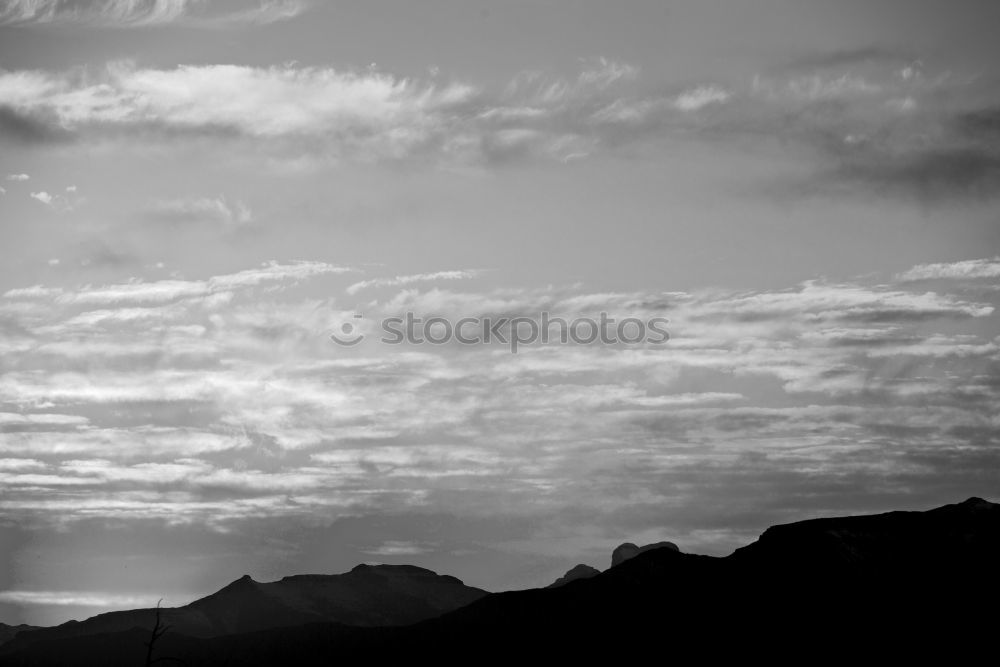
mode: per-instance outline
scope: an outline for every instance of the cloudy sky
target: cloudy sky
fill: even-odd
[[[262,581],[300,572],[339,572],[368,561],[421,564],[491,590],[546,584],[579,561],[605,568],[616,543],[670,539],[688,551],[725,555],[770,524],[829,514],[924,508],[977,495],[995,498],[1000,487],[1000,88],[999,3],[884,0],[723,2],[546,0],[0,0],[0,622],[56,623],[114,608],[188,601],[247,573]],[[667,317],[667,344],[569,345],[384,345],[372,334],[380,318],[405,314],[448,317]],[[329,340],[346,322],[369,337],[349,348]]]

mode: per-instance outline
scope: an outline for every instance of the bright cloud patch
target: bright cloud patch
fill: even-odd
[[[152,595],[127,594],[83,591],[48,591],[26,590],[8,590],[0,592],[0,603],[24,605],[90,607],[106,609],[129,609],[155,606],[158,600],[165,602],[165,606],[174,604],[171,600],[164,601],[159,597]],[[181,604],[191,601],[185,598]]]
[[[675,107],[682,111],[696,111],[709,105],[722,103],[728,100],[732,95],[720,87],[714,86],[703,86],[685,92],[678,96],[674,102]]]

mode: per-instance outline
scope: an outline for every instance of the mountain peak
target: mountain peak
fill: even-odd
[[[641,547],[629,542],[621,544],[613,551],[611,567],[614,567],[642,553],[653,549],[666,548],[679,552],[680,550],[676,544],[666,541],[662,541],[656,543],[645,545]]]
[[[240,587],[244,587],[255,584],[259,583],[254,580],[249,574],[245,574],[240,577],[229,584],[224,588]]]
[[[548,586],[548,588],[554,588],[562,586],[579,579],[586,579],[601,574],[599,570],[591,566],[584,564],[578,564],[566,572],[564,575]]]

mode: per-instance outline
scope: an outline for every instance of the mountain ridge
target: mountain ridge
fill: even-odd
[[[345,573],[328,575],[318,574],[291,575],[272,582],[259,582],[245,574],[214,592],[183,606],[159,609],[162,622],[171,626],[173,632],[194,637],[208,637],[249,632],[283,626],[322,622],[336,622],[354,626],[387,626],[411,623],[449,611],[488,594],[480,589],[466,586],[456,577],[438,574],[428,569],[405,565],[360,565]],[[11,638],[26,643],[152,627],[158,614],[155,608],[109,612],[80,621],[72,621],[48,628],[36,628],[27,636]]]
[[[722,558],[684,553],[668,548],[652,548],[600,573],[563,586],[488,594],[445,613],[409,625],[353,627],[332,623],[308,623],[212,637],[193,637],[175,633],[163,637],[161,651],[195,665],[327,664],[332,659],[377,661],[432,657],[440,663],[467,662],[487,648],[489,659],[584,659],[619,654],[622,648],[667,652],[674,659],[745,659],[749,652],[763,652],[771,662],[803,664],[863,659],[939,659],[962,662],[991,647],[993,614],[985,613],[1000,595],[1000,506],[976,497],[963,502],[921,512],[892,512],[862,516],[813,519],[769,528],[756,541]],[[28,643],[22,637],[0,648],[0,664],[82,665],[63,656],[96,657],[106,665],[134,665],[144,632],[133,630]]]

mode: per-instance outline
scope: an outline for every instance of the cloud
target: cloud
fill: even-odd
[[[592,99],[638,78],[639,69],[630,64],[602,57],[595,60],[585,60],[580,71],[575,78],[552,77],[541,71],[524,71],[515,76],[506,86],[501,96],[503,100],[518,100],[518,105],[511,107],[502,107],[496,111],[488,109],[487,114],[505,115],[508,111],[515,117],[536,116],[555,105]]]
[[[29,193],[30,196],[40,202],[48,206],[54,205],[55,198],[47,192],[43,191]]]
[[[995,258],[958,261],[960,262],[925,264],[919,265],[897,275],[896,279],[904,282],[930,280],[967,280],[1000,278],[1000,256]]]
[[[684,92],[677,96],[674,102],[674,106],[679,110],[687,112],[696,111],[713,104],[718,104],[726,102],[732,95],[722,88],[717,86],[702,86]]]
[[[13,26],[63,23],[122,28],[156,26],[176,23],[204,27],[220,27],[243,24],[264,24],[291,19],[308,9],[309,3],[304,0],[259,0],[256,5],[242,10],[234,11],[217,8],[224,3],[213,0],[70,0],[6,0],[0,8],[0,24]]]
[[[0,458],[0,472],[16,472],[45,470],[46,464],[41,461],[34,459],[30,459]]]
[[[172,279],[149,282],[138,282],[85,287],[72,291],[58,290],[58,302],[66,304],[105,305],[132,304],[161,304],[184,299],[200,299],[226,293],[230,291],[250,288],[267,283],[291,283],[326,274],[347,273],[350,269],[321,262],[297,262],[283,264],[271,261],[258,268],[214,276],[204,280],[184,280]],[[54,293],[50,288],[36,287],[10,291],[5,295],[21,298],[36,296],[43,297]]]
[[[35,285],[30,287],[10,289],[3,294],[4,297],[10,299],[35,298],[42,298],[54,296],[62,293],[61,288],[50,288],[39,285]]]
[[[206,27],[218,27],[222,28],[246,25],[266,25],[293,19],[310,10],[314,4],[314,0],[258,0],[257,6],[229,13],[191,17],[187,22],[192,25]]]
[[[780,292],[768,292],[719,298],[711,302],[711,308],[696,313],[696,317],[711,320],[720,317],[730,321],[758,322],[798,320],[825,324],[851,322],[881,323],[924,320],[940,318],[965,318],[986,317],[992,315],[995,309],[991,304],[972,302],[931,292],[919,293],[883,287],[866,287],[850,284],[832,284],[819,281],[807,281],[799,289]]]
[[[853,187],[872,188],[886,192],[896,192],[930,201],[960,199],[972,197],[992,197],[1000,188],[1000,154],[984,144],[980,146],[953,145],[938,148],[904,147],[898,152],[891,152],[897,147],[870,145],[863,145],[843,155],[830,173],[838,182],[849,184]]]
[[[125,25],[145,25],[175,21],[195,4],[197,0],[142,0],[138,2],[129,0],[93,0],[89,2],[60,2],[56,0],[11,0],[4,3],[0,16],[0,24],[46,23],[59,20],[80,22],[97,21]]]
[[[155,202],[148,212],[153,219],[170,222],[198,222],[202,221],[215,222],[227,225],[238,226],[250,223],[253,219],[253,213],[250,207],[241,200],[230,201],[223,194],[215,197],[163,200]]]
[[[921,62],[861,53],[822,58],[809,69],[801,65],[725,85],[704,82],[677,89],[649,86],[635,66],[605,58],[582,61],[580,72],[567,77],[534,70],[518,73],[504,86],[492,87],[473,82],[397,77],[374,68],[352,71],[292,64],[270,67],[209,65],[156,69],[115,62],[99,69],[55,72],[21,70],[0,72],[0,105],[10,122],[0,112],[0,132],[21,143],[117,141],[136,136],[167,147],[197,140],[243,144],[255,155],[292,160],[406,160],[416,158],[455,163],[540,159],[566,162],[640,143],[653,151],[657,140],[674,136],[766,147],[776,137],[811,162],[792,183],[771,189],[799,196],[848,191],[935,201],[994,196],[1000,188],[1000,151],[996,91],[956,72],[935,72]],[[210,197],[187,205],[224,217]],[[163,207],[183,216],[185,205]]]
[[[0,603],[20,605],[59,606],[70,606],[127,609],[150,607],[155,606],[158,600],[163,601],[162,596],[149,594],[128,594],[101,592],[75,591],[4,590],[0,592]],[[178,604],[190,601],[183,597],[184,602]],[[174,603],[168,602],[164,605],[169,605]]]
[[[77,426],[85,425],[88,421],[86,418],[78,415],[67,415],[47,413],[33,414],[24,414],[0,412],[0,427],[14,425],[44,425]]]
[[[368,549],[361,549],[362,553],[371,555],[382,556],[410,556],[428,553],[430,549],[417,543],[408,541],[390,540],[383,543],[376,547]]]
[[[757,95],[774,100],[785,100],[806,103],[811,103],[874,96],[884,92],[884,86],[878,83],[872,82],[862,76],[846,73],[839,76],[820,74],[800,76],[778,81],[755,77],[752,90]]]
[[[54,140],[117,140],[131,133],[170,143],[200,138],[223,142],[247,142],[269,155],[331,159],[398,160],[420,156],[446,161],[571,160],[672,134],[714,140],[781,138],[810,148],[815,168],[788,190],[803,194],[843,187],[933,199],[992,194],[1000,183],[1000,154],[996,150],[996,105],[976,92],[970,79],[947,73],[931,75],[916,61],[903,65],[878,58],[863,66],[849,62],[753,78],[742,85],[699,84],[669,93],[650,93],[635,66],[604,58],[584,62],[578,75],[559,77],[536,71],[521,72],[499,91],[471,82],[396,77],[373,68],[357,71],[287,65],[266,68],[229,65],[182,66],[172,69],[153,69],[118,63],[90,72],[13,71],[0,73],[0,105],[36,131],[9,130],[16,140],[45,135]],[[192,208],[223,217],[225,204],[208,198],[163,206],[163,214],[181,216]]]
[[[29,114],[24,114],[4,105],[0,104],[0,140],[21,145],[36,145],[70,141],[71,137],[67,132],[47,119],[33,117]]]
[[[355,73],[323,68],[306,68],[289,65],[267,68],[222,65],[155,70],[118,65],[110,67],[96,80],[36,72],[0,73],[0,103],[37,118],[53,117],[60,126],[72,132],[99,132],[102,128],[133,129],[141,132],[162,127],[177,132],[214,134],[221,131],[258,139],[295,141],[320,136],[332,137],[321,144],[336,152],[355,152],[385,157],[402,156],[430,143],[443,141],[450,113],[470,100],[473,90],[461,84],[437,86],[370,71]]]
[[[792,59],[788,69],[802,71],[809,71],[887,63],[894,64],[908,64],[913,62],[915,58],[910,54],[896,51],[877,46],[869,46],[861,48],[807,53]]]
[[[748,93],[732,104],[730,112],[701,129],[709,136],[779,137],[811,149],[815,156],[815,170],[789,191],[799,194],[862,192],[883,196],[914,198],[929,202],[994,196],[1000,189],[1000,155],[991,111],[996,108],[996,90],[979,85],[976,78],[951,72],[933,73],[917,60],[904,63],[875,58],[863,66],[857,63],[829,64],[812,73],[787,76],[756,76]]]
[[[101,459],[115,459],[120,461],[149,460],[166,457],[170,460],[236,451],[250,447],[252,443],[240,433],[187,428],[142,426],[130,428],[77,428],[20,430],[7,428],[0,432],[0,452],[10,455],[77,457],[87,455]],[[61,394],[56,400],[83,403],[113,403],[123,407],[132,401],[141,402],[139,395],[113,394],[108,391],[80,391],[80,386]],[[164,392],[145,392],[144,399],[177,400],[175,389]],[[7,483],[15,483],[16,479],[8,476]],[[28,479],[33,486],[38,480]],[[92,485],[93,480],[80,482]]]
[[[676,530],[704,529],[702,505],[750,507],[759,521],[761,489],[830,506],[864,493],[902,494],[927,482],[971,489],[985,485],[976,463],[995,446],[1000,390],[1000,349],[994,303],[964,296],[962,282],[947,282],[931,293],[903,274],[897,280],[811,281],[777,290],[591,292],[579,287],[514,288],[456,291],[400,280],[398,293],[377,294],[364,307],[368,324],[406,311],[447,316],[590,315],[668,317],[671,339],[665,346],[525,345],[516,355],[496,346],[395,346],[378,344],[376,333],[355,349],[334,347],[325,333],[352,315],[336,301],[273,288],[343,272],[320,261],[259,266],[206,278],[55,287],[35,285],[8,290],[0,300],[0,342],[8,352],[0,362],[0,481],[0,514],[15,514],[25,521],[62,524],[108,518],[202,525],[225,530],[260,517],[307,521],[350,513],[458,512],[464,518],[490,516],[500,504],[512,517],[550,517],[578,513],[592,526],[662,526],[664,503],[685,509]],[[427,546],[412,537],[380,536],[360,542],[388,557]],[[976,269],[933,269],[934,276],[978,274]],[[815,499],[818,477],[833,485]]]
[[[545,157],[563,160],[589,154],[610,125],[634,125],[634,119],[664,105],[622,97],[638,78],[638,70],[632,65],[604,58],[586,61],[575,77],[554,77],[538,72],[521,72],[504,89],[491,91],[475,84],[396,77],[373,68],[357,71],[288,65],[265,68],[228,65],[184,66],[169,70],[145,69],[118,63],[90,73],[26,71],[0,73],[0,103],[22,119],[62,134],[65,140],[119,140],[130,133],[141,133],[146,140],[206,137],[216,141],[251,141],[273,153],[370,160],[399,159],[427,155],[447,160],[506,160],[521,157]]]
[[[958,132],[974,140],[982,140],[992,142],[1000,140],[1000,106],[989,106],[984,108],[958,113],[952,122]]]
[[[21,182],[30,180],[30,176],[28,174],[20,173],[18,174],[9,174],[6,176],[6,180],[9,181]]]
[[[67,212],[72,210],[79,206],[84,200],[77,193],[77,188],[74,186],[66,188],[65,194],[51,194],[46,191],[31,192],[29,196],[49,208],[61,212]]]
[[[400,286],[420,282],[442,280],[446,281],[470,279],[477,277],[481,272],[474,270],[451,270],[428,273],[397,276],[393,278],[380,278],[356,282],[347,287],[345,291],[352,295],[362,290],[372,287]]]
[[[588,62],[578,77],[579,86],[585,89],[593,87],[600,89],[605,89],[619,82],[635,80],[639,74],[639,70],[636,66],[604,57],[600,57],[596,61]]]

